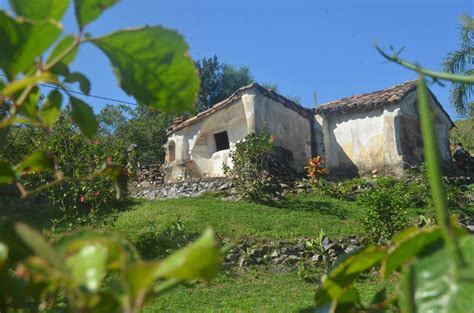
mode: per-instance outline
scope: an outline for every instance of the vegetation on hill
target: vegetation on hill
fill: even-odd
[[[464,149],[474,155],[474,116],[464,120],[458,120],[454,122],[456,127],[450,131],[450,141],[451,145],[456,145],[457,143],[461,143]]]

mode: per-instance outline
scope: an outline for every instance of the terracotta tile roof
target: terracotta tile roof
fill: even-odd
[[[355,110],[366,109],[370,109],[376,107],[381,107],[397,103],[412,91],[416,89],[417,80],[412,80],[385,89],[369,93],[350,96],[323,104],[316,108],[316,113],[329,113],[338,112],[342,113]]]
[[[286,98],[271,90],[266,89],[261,86],[257,83],[252,83],[252,84],[242,87],[236,91],[228,98],[216,104],[211,108],[207,110],[203,111],[192,117],[185,120],[181,119],[174,122],[168,129],[168,134],[173,133],[185,127],[195,123],[208,116],[232,104],[241,99],[241,96],[247,91],[254,88],[258,90],[261,94],[274,100],[280,103],[286,107],[297,112],[307,118],[309,118],[312,114],[311,110],[303,107]]]

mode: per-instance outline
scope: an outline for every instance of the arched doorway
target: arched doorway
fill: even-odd
[[[171,163],[175,161],[176,146],[174,141],[170,141],[168,145],[168,163]]]

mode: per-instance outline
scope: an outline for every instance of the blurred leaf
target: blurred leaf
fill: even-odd
[[[14,222],[8,219],[0,217],[0,241],[4,244],[8,246],[8,262],[10,265],[22,260],[28,256],[32,254],[32,250],[24,243],[18,235],[15,230],[15,226]]]
[[[108,255],[108,251],[106,247],[98,243],[83,246],[78,252],[71,256],[67,257],[66,262],[67,267],[71,270],[72,279],[71,283],[75,285],[87,288],[89,291],[94,292],[100,288],[102,280],[103,280],[107,272],[106,265]]]
[[[433,228],[424,229],[410,228],[405,230],[397,237],[392,240],[392,244],[388,251],[387,257],[383,260],[381,272],[382,276],[386,278],[393,272],[425,248],[430,245],[441,239],[441,233],[439,228],[435,227]]]
[[[97,243],[107,248],[107,268],[113,270],[120,270],[139,259],[138,251],[127,241],[113,234],[101,233],[88,230],[85,230],[66,235],[60,239],[54,244],[54,248],[65,257],[75,254],[86,246]]]
[[[10,166],[8,163],[2,160],[0,160],[0,184],[8,184],[12,183],[16,180],[16,176],[15,172]]]
[[[40,98],[40,90],[36,85],[31,91],[26,98],[26,99],[19,109],[20,114],[33,120],[37,120],[38,110],[38,105]]]
[[[17,234],[28,247],[38,256],[45,259],[57,269],[61,271],[65,271],[64,261],[61,257],[49,244],[40,233],[23,223],[15,223],[15,229]]]
[[[81,91],[86,94],[90,93],[91,86],[90,82],[86,76],[81,73],[77,72],[74,72],[67,75],[64,81],[68,83],[71,83],[78,82],[80,86]]]
[[[36,151],[27,157],[19,164],[15,168],[16,174],[19,176],[23,175],[23,174],[35,172],[36,173],[47,171],[54,171],[56,167],[56,163],[55,156],[51,152],[47,151]]]
[[[134,304],[137,298],[142,297],[147,293],[150,288],[157,278],[156,272],[160,265],[158,262],[137,262],[128,268],[125,273],[125,278],[131,304]]]
[[[103,11],[109,8],[118,2],[118,0],[74,0],[76,16],[81,31],[85,26],[93,21],[100,16]]]
[[[369,246],[354,254],[346,257],[341,261],[334,265],[333,269],[323,278],[322,283],[318,289],[315,296],[316,306],[319,308],[324,306],[332,300],[340,299],[351,286],[357,277],[363,272],[378,264],[386,254],[386,250],[381,247]]]
[[[402,303],[406,312],[435,312],[439,313],[468,312],[472,312],[473,308],[474,280],[474,236],[470,235],[460,238],[460,247],[465,259],[467,262],[467,266],[462,268],[457,268],[455,260],[446,245],[435,248],[429,248],[420,255],[413,265],[405,270],[402,284],[403,292]]]
[[[91,107],[80,99],[74,97],[70,97],[70,101],[72,109],[71,114],[72,119],[78,126],[81,131],[85,136],[89,138],[93,138],[96,134],[98,129],[98,123]]]
[[[62,38],[55,47],[49,56],[46,62],[46,64],[50,63],[52,61],[62,54],[67,49],[72,46],[76,39],[74,35],[69,35]],[[63,58],[62,59],[60,63],[64,65],[68,65],[73,61],[76,56],[78,52],[78,47],[76,47]]]
[[[8,259],[8,248],[4,243],[0,242],[0,270],[2,269],[4,264],[5,264],[7,259]]]
[[[0,41],[2,44],[2,49],[0,49],[0,66],[11,81],[16,77],[16,75],[27,70],[34,63],[35,59],[48,49],[53,42],[57,39],[61,32],[61,25],[52,21],[38,21],[34,22],[21,19],[16,19],[11,17],[4,11],[0,11]]]
[[[193,110],[199,87],[199,79],[194,61],[188,56],[188,46],[180,34],[175,31],[166,29],[156,26],[116,32],[100,38],[90,40],[107,55],[114,68],[115,73],[122,89],[141,103],[165,111],[189,111]]]
[[[205,233],[191,245],[179,250],[163,260],[160,265],[156,273],[157,277],[172,278],[183,280],[205,279],[208,282],[214,278],[220,268],[221,256],[215,240],[214,234],[211,229],[207,229]]]
[[[110,164],[106,163],[102,169],[101,174],[106,176],[113,180],[115,184],[116,190],[116,198],[121,199],[125,195],[127,191],[128,175],[126,170],[121,166],[117,164]]]
[[[56,82],[56,77],[50,73],[48,72],[43,72],[38,75],[28,76],[22,79],[14,81],[8,85],[3,89],[2,94],[7,97],[12,95],[21,90],[22,90],[31,84],[36,84],[42,82]]]
[[[39,112],[39,117],[44,123],[46,125],[51,128],[58,119],[61,113],[62,95],[58,90],[54,89],[50,93],[47,98],[45,103],[42,106]]]
[[[70,0],[33,0],[35,1],[27,0],[10,0],[10,4],[12,8],[18,16],[23,16],[32,19],[47,19],[49,18],[57,20],[61,20],[65,13],[69,4]]]

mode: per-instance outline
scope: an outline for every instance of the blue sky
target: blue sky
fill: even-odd
[[[216,54],[221,61],[235,65],[246,65],[250,68],[257,82],[278,84],[281,94],[301,97],[303,106],[313,106],[313,92],[317,91],[319,104],[354,94],[373,91],[415,78],[415,74],[394,64],[385,62],[372,46],[376,39],[383,46],[405,47],[402,57],[440,71],[443,58],[448,52],[457,48],[460,14],[473,14],[473,2],[457,0],[329,1],[276,1],[264,0],[248,1],[240,0],[215,1],[196,0],[192,1],[122,0],[119,4],[104,13],[102,17],[88,27],[87,31],[96,36],[123,28],[145,25],[161,25],[178,30],[190,45],[192,58],[208,57]],[[135,101],[119,89],[107,59],[92,45],[84,45],[71,68],[84,72],[92,82],[92,94],[130,101]],[[431,86],[433,91],[449,113],[455,117],[448,95],[448,87]],[[76,32],[74,15],[71,7],[64,20],[64,26],[67,32]],[[108,101],[89,98],[84,99],[98,110]],[[0,0],[0,6],[5,7],[8,0]]]

